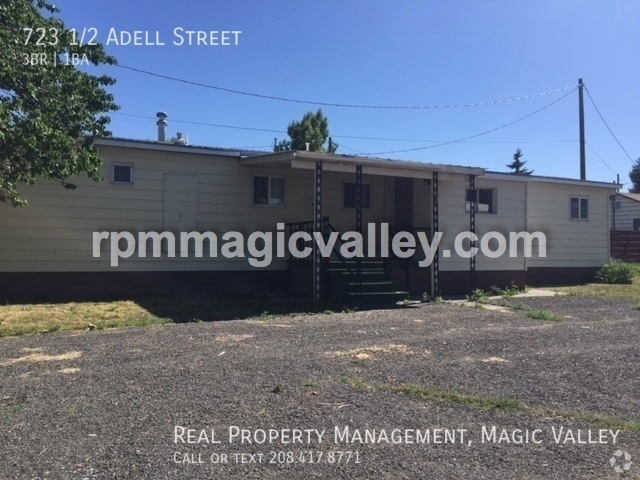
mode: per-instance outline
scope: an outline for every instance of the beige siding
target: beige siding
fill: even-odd
[[[105,180],[99,184],[84,177],[76,180],[77,190],[66,190],[56,183],[42,180],[37,186],[22,187],[23,195],[31,202],[28,207],[15,209],[7,205],[0,205],[0,271],[114,271],[110,265],[108,243],[103,241],[102,258],[92,258],[92,232],[97,231],[121,232],[163,231],[165,222],[164,207],[164,188],[166,175],[197,176],[197,221],[188,229],[215,232],[218,237],[218,253],[223,242],[221,238],[226,231],[240,231],[246,236],[254,231],[275,231],[277,223],[313,220],[313,171],[291,169],[284,167],[256,167],[242,166],[237,158],[103,146],[101,152],[105,161],[102,173]],[[126,271],[141,270],[253,270],[246,258],[226,259],[219,254],[219,258],[149,258],[139,258],[136,253],[131,258],[120,260],[118,269]],[[355,210],[343,208],[343,181],[355,181],[355,175],[327,172],[324,176],[323,215],[329,216],[334,227],[341,231],[355,229]],[[281,176],[285,178],[285,206],[252,206],[253,175]],[[388,195],[384,177],[364,175],[364,182],[371,184],[371,208],[363,211],[363,223],[386,221],[384,200]],[[110,182],[110,167],[112,163],[134,164],[134,185],[115,185]],[[285,259],[276,259],[274,254],[271,269],[286,268]],[[179,242],[175,243],[179,257]]]
[[[543,231],[547,237],[547,258],[533,258],[528,261],[528,267],[597,267],[607,262],[609,256],[608,247],[609,191],[602,188],[533,182],[529,184],[528,197],[529,210],[528,225],[529,231]],[[589,220],[576,220],[570,218],[570,200],[572,196],[588,197],[589,201]]]
[[[459,233],[470,230],[470,218],[469,213],[465,211],[466,191],[469,185],[468,177],[459,176],[445,176],[439,183],[439,211],[440,231],[444,233],[441,243],[441,271],[464,271],[470,269],[470,260],[456,255],[454,247],[454,240]],[[517,232],[525,230],[525,183],[499,180],[476,178],[476,188],[489,189],[495,189],[495,193],[497,205],[497,213],[476,213],[476,234],[480,238],[489,231],[501,232],[508,240],[509,232]],[[524,260],[522,256],[513,258],[509,257],[507,243],[507,253],[499,258],[488,258],[480,252],[476,257],[476,270],[520,270],[524,268]],[[443,250],[450,250],[450,258],[444,257]],[[494,242],[490,242],[489,246],[495,250]],[[464,242],[464,248],[468,249],[468,243]],[[480,247],[480,240],[475,245]]]
[[[615,202],[621,206],[615,210],[615,230],[633,230],[633,219],[640,219],[640,202],[631,199],[622,195],[616,195]],[[611,218],[611,227],[613,230],[613,212]]]

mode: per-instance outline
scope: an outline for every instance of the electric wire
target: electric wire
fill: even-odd
[[[286,131],[280,130],[229,125],[176,119],[171,119],[171,122],[219,128],[223,128],[281,134],[288,135]],[[331,138],[344,139],[355,139],[360,140],[383,141],[420,143],[439,143],[448,142],[448,140],[405,139],[399,138],[370,137],[347,135],[331,134]],[[495,144],[515,144],[538,143],[561,143],[576,142],[579,140],[573,139],[559,139],[555,140],[528,141],[524,140],[496,141],[483,141],[459,142],[462,143]],[[132,114],[120,112],[111,112],[110,115],[124,116],[129,117],[154,120],[157,118],[149,115]]]
[[[410,152],[424,150],[447,145],[458,143],[492,133],[499,130],[506,128],[517,123],[533,116],[547,109],[567,97],[577,89],[577,87],[572,90],[561,97],[546,105],[524,116],[500,126],[486,131],[465,137],[459,139],[428,146],[399,150],[379,152],[372,152],[365,154],[366,156],[392,154]]]
[[[627,151],[623,146],[608,124],[599,110],[592,97],[586,85],[584,88],[586,91],[589,98],[600,118],[606,127],[613,137],[632,163],[634,163],[634,161]]]
[[[139,73],[168,80],[210,89],[241,95],[265,99],[292,103],[348,108],[373,109],[410,110],[424,110],[481,107],[515,102],[548,95],[564,91],[570,89],[574,89],[576,85],[567,86],[544,92],[501,100],[465,104],[443,105],[403,106],[370,105],[346,104],[295,99],[255,93],[232,89],[179,78],[167,75],[160,74],[124,65],[118,63],[117,67]]]
[[[602,158],[591,146],[588,142],[585,141],[585,143],[593,154],[615,175],[617,175],[617,171],[616,173]]]

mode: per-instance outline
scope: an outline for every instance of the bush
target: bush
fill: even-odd
[[[596,273],[596,280],[601,283],[614,284],[629,284],[633,283],[633,278],[636,270],[629,264],[621,262],[611,262],[605,265]]]

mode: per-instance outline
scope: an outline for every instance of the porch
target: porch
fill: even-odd
[[[244,166],[279,172],[296,172],[296,184],[288,187],[287,211],[307,211],[306,217],[289,219],[286,223],[286,235],[290,238],[294,234],[300,250],[311,247],[312,253],[304,258],[289,257],[287,263],[292,289],[299,293],[312,295],[315,301],[347,297],[400,298],[427,293],[433,296],[439,295],[440,254],[436,251],[430,265],[421,267],[417,264],[426,257],[419,248],[412,255],[400,254],[394,248],[382,250],[383,230],[387,240],[400,232],[423,236],[431,242],[435,232],[439,232],[439,176],[465,176],[469,189],[475,189],[475,177],[484,173],[484,169],[371,158],[353,157],[313,152],[289,151],[242,159]],[[360,238],[362,255],[344,254],[345,242],[341,235],[347,232]],[[312,240],[314,234],[319,236],[326,246],[330,238],[337,236],[330,250],[320,248]],[[475,284],[475,259],[470,259],[468,274],[470,287]],[[470,202],[469,231],[475,231],[475,202]],[[464,190],[459,193],[464,203]]]

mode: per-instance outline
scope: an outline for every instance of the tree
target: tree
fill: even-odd
[[[10,202],[16,207],[27,203],[18,192],[19,184],[36,184],[39,179],[46,178],[58,181],[66,188],[75,188],[68,180],[85,172],[95,181],[102,181],[99,171],[102,161],[93,143],[94,138],[111,135],[106,128],[110,117],[99,115],[119,108],[104,87],[114,84],[115,80],[105,75],[98,77],[77,69],[88,65],[115,64],[115,59],[107,55],[101,44],[73,45],[81,41],[54,15],[59,11],[45,0],[11,0],[0,3],[0,202]]]
[[[629,174],[629,177],[632,183],[632,187],[629,190],[630,193],[640,193],[640,157],[634,161],[633,166]]]
[[[513,171],[509,173],[520,175],[532,175],[533,171],[526,168],[523,166],[528,162],[521,160],[523,153],[519,147],[513,155],[513,162],[512,162],[506,166]]]
[[[284,140],[279,143],[280,150],[306,150],[306,143],[309,142],[309,151],[324,152],[328,152],[330,148],[326,144],[329,137],[328,119],[324,115],[320,108],[315,114],[311,111],[305,113],[301,121],[293,121],[288,125],[287,132],[291,140]],[[335,153],[338,147],[337,143],[332,142],[330,153]]]

